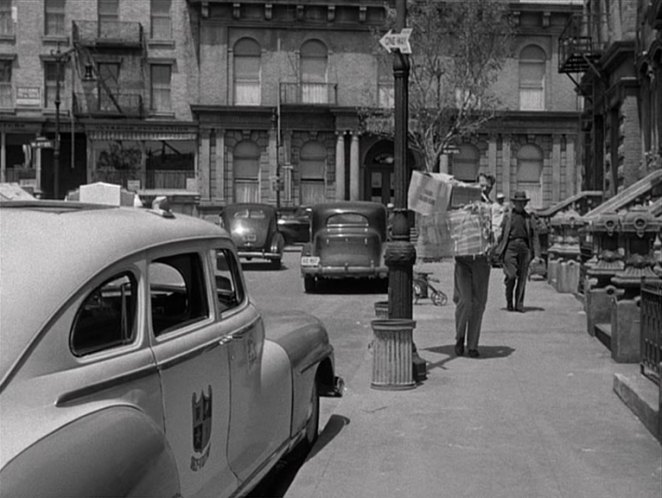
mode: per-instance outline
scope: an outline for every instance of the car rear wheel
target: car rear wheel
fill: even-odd
[[[271,266],[272,268],[277,270],[281,269],[282,265],[282,263],[281,258],[275,258],[271,260]]]
[[[306,275],[304,277],[304,289],[306,293],[311,293],[315,292],[317,285],[314,276]]]

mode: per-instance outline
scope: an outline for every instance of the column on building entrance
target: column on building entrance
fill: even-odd
[[[225,147],[224,142],[225,135],[223,130],[216,129],[215,138],[215,154],[213,164],[214,169],[215,167],[215,187],[211,195],[213,200],[224,200],[225,196],[224,192],[225,182],[225,165],[223,152]]]
[[[0,131],[0,182],[6,182],[6,135],[4,131]]]
[[[496,180],[497,176],[497,135],[490,134],[488,141],[488,149],[487,153],[488,165],[488,170],[489,174],[493,175]],[[503,192],[503,186],[499,187],[496,184],[492,193],[493,198],[495,198],[496,194]],[[502,183],[503,185],[503,178]]]
[[[551,154],[552,172],[552,195],[551,204],[554,204],[558,202],[562,199],[561,194],[561,190],[562,186],[561,181],[561,136],[556,134],[552,135],[552,150]]]
[[[335,133],[337,135],[335,164],[336,166],[336,200],[345,200],[345,155],[344,136],[344,132],[339,131]]]
[[[566,183],[567,187],[566,196],[571,196],[580,191],[581,189],[581,179],[577,176],[574,138],[567,135],[565,136],[566,144],[565,162],[566,174]]]
[[[506,198],[509,199],[511,194],[510,175],[511,177],[511,143],[510,136],[502,136],[502,150],[503,172],[503,192]]]
[[[447,154],[441,154],[439,158],[439,172],[444,173],[449,173],[449,155]]]
[[[350,151],[350,200],[360,200],[359,179],[359,132],[352,132],[351,138]]]
[[[210,136],[210,130],[201,130],[201,136],[199,154],[199,159],[194,163],[197,169],[198,189],[201,201],[206,201],[210,200]]]

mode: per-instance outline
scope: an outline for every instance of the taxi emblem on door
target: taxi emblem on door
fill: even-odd
[[[201,469],[205,464],[209,456],[210,448],[210,439],[212,427],[212,389],[209,384],[206,394],[203,389],[199,394],[193,392],[192,399],[192,412],[193,428],[192,432],[193,442],[193,447],[195,454],[191,458],[191,469],[194,471]]]

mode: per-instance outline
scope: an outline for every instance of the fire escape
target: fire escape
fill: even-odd
[[[603,91],[604,81],[599,66],[599,61],[603,54],[602,47],[591,35],[590,17],[587,13],[572,15],[559,38],[559,63],[558,72],[567,75],[573,82],[579,95],[584,97],[584,109],[581,119],[581,132],[584,138],[583,150],[584,154],[584,188],[590,190],[603,190],[604,171],[602,166],[604,158],[604,116],[595,104],[598,93]]]
[[[73,96],[73,114],[79,118],[142,118],[144,114],[143,98],[145,90],[145,51],[143,26],[138,22],[108,21],[92,21],[81,20],[73,21],[72,34],[73,45],[78,58],[78,70],[84,72],[80,78],[83,83]],[[92,84],[85,83],[93,80]]]

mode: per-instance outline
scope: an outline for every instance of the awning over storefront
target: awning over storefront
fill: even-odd
[[[93,141],[116,140],[151,141],[166,141],[197,140],[197,128],[192,127],[170,126],[165,126],[161,127],[150,127],[142,129],[129,128],[120,128],[118,127],[88,130],[88,138]]]

